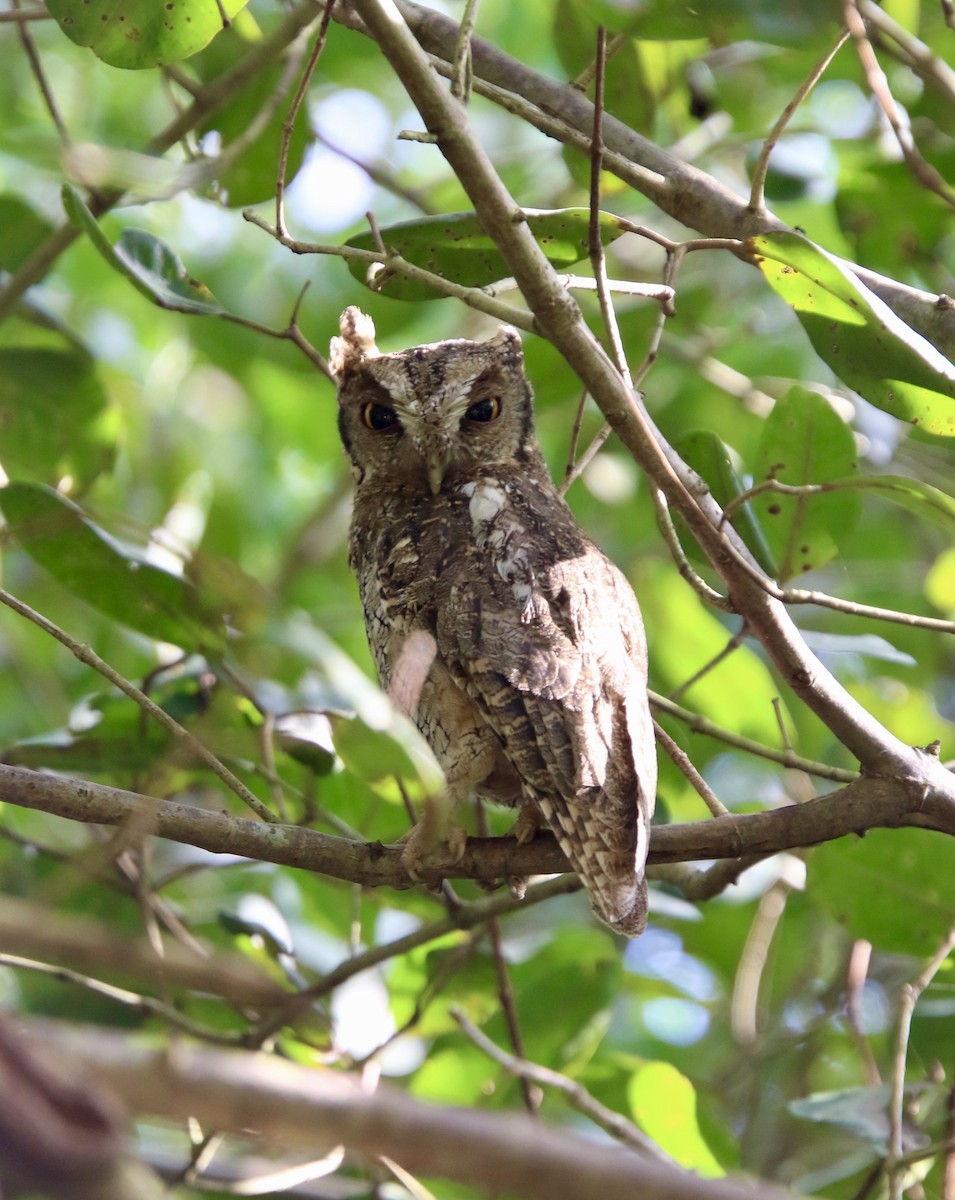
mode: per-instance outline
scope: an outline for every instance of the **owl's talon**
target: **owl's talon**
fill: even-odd
[[[515,839],[519,845],[527,844],[535,837],[543,819],[542,814],[538,806],[532,802],[525,802],[514,824],[509,832]]]
[[[399,840],[403,847],[400,861],[411,879],[418,883],[425,883],[424,874],[433,873],[432,863],[435,859],[446,857],[442,851],[446,851],[454,864],[460,862],[466,852],[467,832],[461,826],[451,823],[447,826],[444,836],[436,836],[433,828],[428,821],[421,821]]]

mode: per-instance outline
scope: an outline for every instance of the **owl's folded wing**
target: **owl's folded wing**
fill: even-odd
[[[438,652],[501,740],[506,756],[519,774],[526,795],[536,801],[586,885],[599,915],[623,932],[638,932],[645,922],[646,900],[642,875],[656,785],[656,762],[653,731],[646,694],[646,652],[641,616],[629,584],[610,562],[592,546],[583,554],[553,563],[522,588],[496,588],[491,595],[468,588],[453,588],[437,622]]]

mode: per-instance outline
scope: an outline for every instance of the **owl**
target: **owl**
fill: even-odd
[[[526,841],[543,818],[586,887],[596,915],[614,930],[633,938],[644,929],[647,917],[646,860],[657,773],[653,728],[647,698],[647,650],[640,610],[626,577],[589,541],[551,481],[534,433],[532,401],[518,332],[504,326],[487,342],[454,339],[385,354],[376,349],[374,323],[355,307],[347,308],[331,346],[331,368],[338,384],[339,428],[356,483],[349,553],[362,598],[367,635],[382,685],[415,721],[445,772],[451,804],[471,795],[522,809],[514,832]]]

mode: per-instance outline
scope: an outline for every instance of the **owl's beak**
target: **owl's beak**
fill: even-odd
[[[436,496],[440,492],[447,466],[447,464],[443,456],[435,456],[428,459],[427,466],[427,475],[431,493]]]

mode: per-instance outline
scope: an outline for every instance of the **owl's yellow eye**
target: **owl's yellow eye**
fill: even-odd
[[[376,432],[384,431],[393,427],[398,423],[398,417],[395,411],[390,407],[372,402],[367,402],[362,406],[361,413],[362,422],[370,429]]]
[[[500,415],[502,408],[501,400],[497,395],[477,401],[466,410],[466,418],[470,421],[481,423],[485,423],[493,421]]]

